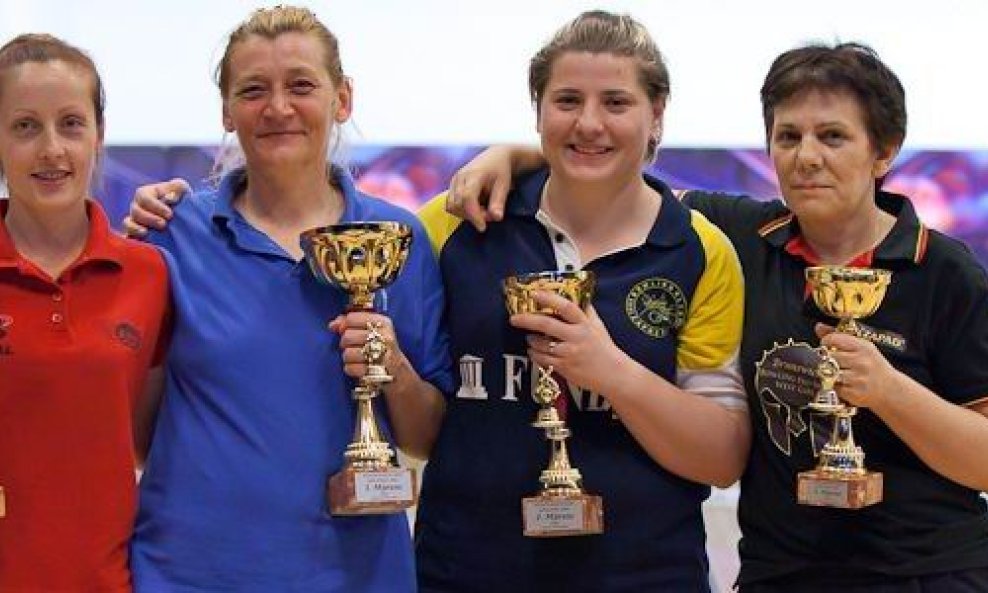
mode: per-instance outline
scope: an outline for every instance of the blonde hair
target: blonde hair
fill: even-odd
[[[339,86],[348,83],[343,70],[336,36],[307,8],[288,5],[278,5],[273,7],[257,9],[230,33],[224,53],[214,72],[214,78],[224,102],[230,89],[230,64],[233,53],[237,46],[253,36],[273,40],[286,33],[297,33],[313,36],[322,45],[324,66],[333,84]],[[238,146],[226,143],[226,135],[219,149],[209,179],[216,182],[228,171],[243,165],[243,154]],[[336,133],[331,141],[329,154],[336,153],[341,143],[340,135]]]
[[[225,51],[215,71],[215,80],[224,98],[229,90],[229,71],[232,52],[237,45],[253,35],[272,40],[285,33],[297,33],[314,36],[323,47],[323,56],[327,71],[334,85],[342,85],[345,79],[339,54],[337,37],[325,27],[309,9],[301,7],[280,5],[256,10],[230,34]]]
[[[664,105],[670,93],[670,83],[669,74],[661,53],[646,28],[629,15],[620,15],[604,11],[597,10],[584,12],[558,30],[550,41],[537,52],[530,62],[529,73],[529,86],[530,96],[535,108],[539,109],[556,59],[566,52],[587,52],[595,54],[607,53],[619,56],[635,58],[638,64],[638,78],[650,101],[660,101]],[[645,159],[651,161],[656,153],[659,139],[656,134],[649,138]]]

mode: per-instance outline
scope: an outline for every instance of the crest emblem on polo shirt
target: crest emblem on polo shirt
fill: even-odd
[[[13,326],[14,320],[12,316],[8,314],[0,314],[0,340],[6,338],[11,327]],[[12,347],[8,344],[0,343],[0,356],[9,356],[13,354]]]
[[[127,322],[121,322],[116,325],[114,329],[114,337],[122,344],[129,349],[137,351],[141,348],[142,339],[140,331],[133,325]]]
[[[629,292],[625,301],[625,311],[632,324],[648,336],[658,339],[662,338],[679,329],[685,324],[687,312],[687,301],[681,288],[674,282],[665,278],[654,277],[638,282]]]

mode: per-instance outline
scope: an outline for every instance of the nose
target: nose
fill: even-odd
[[[45,129],[42,137],[41,154],[42,158],[53,159],[61,157],[66,154],[66,148],[62,137],[54,126],[50,126]]]
[[[811,171],[822,167],[822,153],[819,146],[815,140],[811,138],[803,138],[798,145],[796,155],[797,163],[801,170]]]
[[[292,114],[293,109],[290,96],[284,90],[278,89],[272,93],[266,109],[267,114],[276,117],[285,117]]]
[[[599,106],[589,103],[582,107],[578,115],[576,122],[576,131],[588,134],[594,134],[600,131],[602,124],[602,119],[600,113]]]

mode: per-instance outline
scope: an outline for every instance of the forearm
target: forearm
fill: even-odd
[[[423,459],[427,458],[438,434],[445,410],[445,401],[440,391],[434,386],[421,378],[408,361],[404,360],[392,370],[394,381],[384,387],[384,393],[393,432],[397,444],[406,454]]]
[[[541,150],[539,147],[531,145],[508,145],[508,146],[492,148],[491,150],[505,150],[508,154],[511,165],[511,170],[513,174],[519,174],[534,170],[544,166],[546,162]]]
[[[747,413],[739,410],[730,410],[707,398],[683,390],[628,358],[612,376],[612,380],[603,387],[603,395],[610,401],[615,413],[649,455],[667,470],[679,476],[697,482],[725,488],[736,481],[743,471],[750,447],[750,425]]]
[[[976,490],[988,491],[988,464],[984,463],[983,452],[988,450],[988,418],[977,411],[950,403],[907,376],[899,373],[897,380],[885,397],[877,398],[871,409],[921,459],[932,469],[950,480]]]

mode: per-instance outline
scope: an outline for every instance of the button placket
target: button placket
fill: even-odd
[[[66,324],[66,316],[65,297],[64,293],[59,289],[51,294],[52,305],[51,312],[49,316],[49,321],[51,328],[55,331],[67,331]]]

